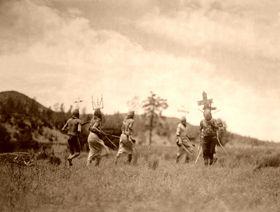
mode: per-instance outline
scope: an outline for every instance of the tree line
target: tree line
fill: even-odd
[[[44,126],[53,129],[60,130],[71,115],[73,110],[73,106],[70,106],[66,111],[64,103],[57,103],[52,107],[47,108],[41,105],[34,99],[25,100],[9,97],[4,101],[0,101],[0,152],[20,149],[37,148],[39,145],[34,140],[34,133],[36,134],[43,135]],[[167,100],[152,92],[140,105],[145,113],[135,116],[135,135],[138,139],[138,143],[143,143],[151,145],[154,141],[153,135],[154,136],[164,137],[171,141],[175,139],[175,131],[178,120],[174,118],[168,118],[163,115],[163,111],[168,108],[168,104]],[[121,134],[121,127],[125,114],[120,113],[116,113],[111,115],[104,115],[104,119],[103,130],[108,134],[117,136]],[[82,144],[86,144],[88,133],[88,125],[84,124],[80,140]],[[82,109],[80,117],[83,123],[90,121],[93,115],[86,113],[85,109]],[[190,125],[190,136],[194,138],[198,138],[198,128]],[[119,140],[114,137],[110,137],[117,145]]]

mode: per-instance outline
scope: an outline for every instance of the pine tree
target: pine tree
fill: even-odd
[[[156,94],[152,92],[151,91],[151,95],[143,102],[143,107],[145,114],[145,116],[148,120],[148,125],[147,125],[149,132],[149,145],[151,145],[152,141],[152,134],[153,130],[162,114],[162,111],[168,107],[167,100],[160,97]]]

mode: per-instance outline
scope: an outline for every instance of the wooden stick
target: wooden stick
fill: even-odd
[[[195,164],[196,164],[198,160],[201,153],[202,147],[201,149],[201,145],[200,144],[198,154],[196,160],[195,159]]]

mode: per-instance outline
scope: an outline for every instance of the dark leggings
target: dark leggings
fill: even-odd
[[[69,147],[70,151],[71,154],[78,153],[80,153],[80,146],[78,136],[70,136],[68,140]]]
[[[204,136],[202,145],[203,153],[203,157],[204,159],[208,159],[213,160],[213,156],[215,152],[216,138],[217,137],[205,137]]]

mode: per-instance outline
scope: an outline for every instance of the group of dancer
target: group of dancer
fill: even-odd
[[[96,109],[90,122],[89,128],[88,143],[89,151],[87,159],[87,167],[94,161],[96,166],[98,166],[102,157],[108,156],[110,152],[108,147],[107,147],[102,139],[104,137],[104,133],[101,128],[103,115],[100,109]],[[215,147],[217,143],[218,135],[218,130],[220,129],[219,122],[213,119],[211,114],[211,110],[207,109],[203,112],[204,118],[200,123],[200,132],[201,146],[203,154],[204,163],[206,166],[211,165],[215,162],[214,153],[215,155]],[[132,136],[133,132],[134,116],[134,111],[129,111],[124,120],[123,121],[121,129],[122,132],[119,139],[119,144],[118,151],[115,157],[115,164],[117,164],[119,157],[126,152],[129,164],[132,160],[133,152],[135,141]],[[69,137],[68,142],[70,153],[68,160],[70,166],[72,166],[72,160],[80,155],[80,151],[79,134],[81,133],[82,125],[81,121],[79,118],[79,111],[77,108],[73,113],[71,118],[66,123],[62,129],[62,131],[67,132]],[[195,145],[190,141],[189,132],[187,125],[186,117],[182,117],[176,131],[176,142],[178,149],[176,160],[177,164],[184,154],[186,158],[184,162],[188,162],[190,158],[194,153],[193,149]],[[106,152],[102,154],[103,150]]]
[[[212,118],[211,109],[205,109],[203,113],[204,119],[200,123],[199,130],[200,128],[200,146],[197,157],[196,162],[200,154],[200,151],[202,148],[204,163],[206,166],[214,164],[217,160],[214,156],[216,152],[215,149],[222,131],[224,131],[223,124],[220,119],[216,120]],[[190,141],[189,134],[189,130],[187,126],[187,122],[185,117],[182,117],[180,122],[177,127],[176,134],[177,140],[176,138],[176,143],[178,147],[177,157],[176,158],[176,162],[178,163],[181,157],[185,154],[185,162],[189,162],[190,158],[194,155],[194,150],[195,144]]]
[[[88,143],[89,151],[87,159],[87,167],[94,161],[96,166],[98,166],[102,157],[108,156],[110,152],[108,147],[107,147],[102,139],[105,133],[102,130],[102,120],[103,116],[100,109],[96,109],[90,122],[89,127],[89,133],[87,141]],[[79,111],[77,108],[73,113],[71,118],[66,122],[62,129],[63,132],[66,132],[69,137],[68,139],[68,143],[70,154],[67,159],[71,167],[73,165],[72,160],[80,155],[80,151],[79,134],[81,133],[82,125],[81,121],[79,118]],[[129,164],[132,160],[133,148],[135,144],[135,139],[132,138],[133,131],[134,117],[135,114],[134,111],[129,111],[124,120],[122,124],[121,133],[119,140],[119,146],[118,151],[115,158],[115,164],[117,164],[119,158],[123,153],[127,154]],[[102,153],[104,149],[104,153]]]

